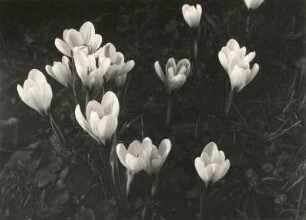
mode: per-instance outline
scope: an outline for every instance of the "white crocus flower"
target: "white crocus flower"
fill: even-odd
[[[116,146],[116,150],[118,158],[121,163],[127,170],[126,175],[127,173],[127,183],[126,188],[128,194],[130,186],[135,174],[145,169],[149,162],[152,152],[152,142],[150,138],[144,138],[142,142],[140,142],[136,140],[131,143],[127,149],[124,144],[121,143]]]
[[[259,7],[264,1],[265,0],[244,0],[246,6],[249,10],[251,9],[253,10]]]
[[[122,81],[123,77],[134,68],[135,64],[136,63],[132,60],[126,62],[122,53],[117,51],[114,45],[110,43],[106,43],[100,50],[100,51],[96,53],[99,54],[99,59],[108,58],[111,60],[111,64],[109,69],[108,70],[105,75],[105,77],[107,81],[113,79],[120,78],[119,80],[122,84],[124,80]]]
[[[256,55],[254,51],[246,55],[246,48],[244,47],[240,48],[239,44],[236,40],[232,39],[228,41],[226,46],[222,48],[218,55],[221,64],[228,74],[231,84],[232,90],[236,90],[238,92],[242,90],[246,85],[252,81],[257,74],[259,70],[259,66],[256,62],[251,69],[250,64]]]
[[[164,84],[165,84],[167,89],[169,93],[173,90],[180,88],[185,83],[188,76],[190,72],[190,66],[191,68],[190,62],[188,59],[184,59],[180,60],[176,65],[174,58],[169,58],[167,64],[166,63],[165,74],[161,67],[159,61],[156,61],[154,65],[155,71],[156,73]]]
[[[73,51],[76,49],[80,49],[86,53],[84,54],[94,54],[99,48],[102,43],[102,36],[98,34],[95,34],[95,29],[92,23],[90,22],[85,22],[81,27],[79,31],[78,31],[74,29],[68,29],[64,30],[63,35],[63,40],[62,40],[58,38],[55,39],[55,45],[60,52],[65,55],[71,57],[73,56]]]
[[[68,58],[69,57],[63,56],[62,58],[62,62],[54,62],[53,65],[54,66],[48,65],[47,64],[45,68],[48,74],[60,83],[66,87],[70,86],[72,82],[72,74],[70,68],[70,62]]]
[[[101,57],[99,57],[98,62],[94,55],[87,55],[82,51],[77,50],[79,51],[75,51],[74,55],[74,59],[76,70],[76,71],[82,82],[87,88],[91,89],[93,85],[102,85],[104,76],[109,68],[110,66],[110,62],[111,62],[109,58]]]
[[[202,9],[201,5],[197,4],[196,6],[197,7],[186,4],[182,6],[182,12],[184,19],[186,22],[190,27],[195,27],[196,29],[200,23],[202,13]]]
[[[158,148],[154,145],[152,143],[152,148],[151,155],[148,161],[147,162],[147,166],[145,167],[145,171],[149,174],[154,173],[158,173],[162,167],[170,152],[171,148],[171,142],[169,139],[166,139],[162,140]]]
[[[218,181],[224,177],[228,170],[230,166],[230,163],[228,159],[225,160],[225,156],[223,151],[219,151],[217,146],[214,142],[210,142],[210,143],[206,145],[202,152],[201,156],[196,158],[194,162],[196,170],[201,179],[206,183],[206,187],[210,182],[214,183]]]
[[[52,91],[51,87],[48,83],[43,73],[40,71],[36,69],[32,69],[29,73],[27,78],[22,86],[18,84],[17,86],[17,90],[20,97],[23,102],[40,113],[42,115],[46,115],[48,114],[48,110],[50,106],[53,94]]]
[[[113,92],[109,91],[103,96],[101,103],[97,102],[98,101],[93,100],[88,103],[86,107],[86,119],[80,110],[80,105],[77,105],[75,112],[76,119],[80,126],[90,135],[97,141],[101,143],[105,144],[106,140],[111,138],[115,132],[117,128],[118,122],[119,108],[120,110],[119,102],[116,95]]]

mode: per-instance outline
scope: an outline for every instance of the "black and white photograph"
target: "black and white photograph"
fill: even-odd
[[[306,0],[0,0],[0,220],[306,220]]]

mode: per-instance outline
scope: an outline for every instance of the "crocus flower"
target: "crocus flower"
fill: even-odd
[[[102,42],[102,36],[98,34],[95,34],[95,29],[92,23],[90,22],[85,22],[81,27],[79,31],[78,31],[74,29],[68,29],[64,30],[63,35],[63,40],[62,40],[58,38],[55,39],[55,45],[60,52],[65,55],[69,57],[73,57],[73,51],[76,49],[80,49],[86,53],[84,54],[94,54],[99,48]]]
[[[161,67],[159,61],[156,61],[154,65],[156,73],[161,80],[166,86],[167,89],[169,93],[173,90],[180,88],[186,81],[188,74],[189,76],[190,70],[190,62],[188,59],[184,59],[180,60],[176,65],[174,58],[169,58],[167,64],[166,63],[165,74]]]
[[[20,97],[23,102],[40,113],[42,115],[46,115],[48,114],[48,110],[50,106],[53,94],[52,91],[51,87],[48,83],[43,73],[40,71],[36,69],[32,69],[29,73],[27,78],[22,86],[18,84],[17,86],[17,90]]]
[[[116,148],[117,154],[119,159],[123,166],[124,166],[134,174],[142,170],[146,171],[148,174],[155,173],[159,172],[167,157],[171,149],[171,140],[167,139],[162,140],[158,148],[154,145],[149,137],[145,137],[142,142],[137,141],[139,140],[134,141],[130,144],[128,149],[122,144],[118,144]]]
[[[143,170],[149,174],[154,173],[158,173],[165,161],[171,149],[171,143],[169,139],[165,139],[159,144],[159,149],[152,143],[151,138],[145,137],[142,142],[136,140],[131,143],[127,149],[124,144],[121,143],[116,146],[116,151],[119,159],[121,163],[127,170],[127,191],[128,191],[133,178],[135,174]]]
[[[53,65],[54,66],[48,65],[47,64],[45,68],[48,74],[60,83],[66,87],[70,86],[72,82],[72,74],[70,68],[70,62],[68,58],[69,57],[63,56],[62,58],[62,62],[54,62]]]
[[[206,145],[202,152],[201,156],[196,158],[194,162],[196,170],[201,179],[205,182],[206,186],[211,182],[214,183],[218,181],[224,177],[228,170],[230,166],[230,163],[228,159],[225,160],[225,156],[223,151],[219,151],[217,146],[214,142],[210,142],[210,143]]]
[[[246,6],[249,10],[251,9],[253,10],[259,7],[264,1],[265,0],[244,0]]]
[[[202,13],[202,9],[201,5],[197,4],[196,6],[197,7],[186,4],[182,6],[182,12],[184,19],[188,25],[192,28],[193,27],[197,28],[200,22]]]
[[[259,66],[256,62],[251,69],[250,64],[256,55],[254,51],[246,55],[246,48],[244,47],[240,48],[239,44],[236,40],[232,39],[228,41],[226,46],[222,48],[218,55],[221,64],[228,74],[231,84],[232,90],[236,90],[238,92],[242,90],[246,85],[252,81],[257,74],[259,70]]]
[[[100,56],[97,63],[97,61],[94,55],[87,55],[82,51],[75,51],[74,56],[74,60],[77,73],[80,78],[82,82],[86,87],[90,89],[94,85],[102,85],[104,76],[109,68],[110,66],[110,62],[111,62],[109,58],[101,57]]]
[[[97,102],[98,101],[93,100],[88,103],[86,107],[86,119],[81,111],[79,103],[76,108],[75,113],[76,119],[80,126],[92,137],[97,141],[101,143],[105,144],[106,140],[111,138],[115,132],[117,128],[119,111],[120,107],[119,102],[116,95],[113,92],[109,91],[104,94],[101,103]]]
[[[154,173],[158,173],[162,167],[170,152],[171,148],[171,142],[169,139],[166,139],[162,140],[158,148],[154,145],[152,143],[152,149],[151,156],[147,162],[147,164],[144,170],[149,174]]]
[[[102,58],[108,58],[111,60],[111,64],[105,75],[106,80],[116,79],[118,76],[118,78],[125,75],[133,69],[136,63],[132,60],[126,62],[124,59],[124,55],[120,52],[116,51],[116,49],[114,45],[110,43],[106,43],[101,49],[100,52],[96,52],[99,54],[99,59]]]
[[[137,173],[145,168],[151,155],[152,149],[152,142],[150,138],[146,138],[141,142],[140,143],[137,139],[131,143],[127,149],[126,149],[125,145],[120,143],[116,147],[116,151],[119,159],[122,165],[133,174]]]

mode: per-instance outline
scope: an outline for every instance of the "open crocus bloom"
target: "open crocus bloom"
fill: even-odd
[[[190,70],[190,66],[191,68],[190,62],[188,59],[184,59],[180,60],[176,65],[174,58],[169,58],[167,64],[166,63],[165,74],[161,67],[159,61],[156,61],[154,65],[156,74],[158,75],[161,80],[166,86],[169,93],[173,90],[180,88],[186,81],[188,74],[189,76]]]
[[[106,140],[111,138],[117,129],[119,110],[120,109],[119,102],[116,95],[113,92],[109,91],[103,96],[101,103],[97,102],[98,101],[93,100],[88,103],[86,107],[86,119],[83,115],[80,108],[80,105],[77,105],[75,112],[76,119],[80,126],[90,135],[97,141],[101,143],[105,144]]]
[[[107,43],[102,47],[100,52],[96,52],[99,54],[99,59],[109,58],[111,60],[111,64],[109,69],[108,70],[105,75],[105,77],[107,81],[112,79],[121,78],[118,80],[122,83],[123,83],[122,79],[126,79],[126,77],[127,73],[131,71],[134,67],[136,63],[132,60],[125,62],[124,57],[124,55],[120,52],[116,51],[116,49],[114,45],[110,43]]]
[[[198,26],[200,22],[202,13],[202,9],[201,5],[197,4],[196,6],[197,7],[186,4],[182,6],[182,12],[184,19],[189,26],[192,27],[198,27]]]
[[[171,149],[171,143],[169,139],[164,139],[160,144],[158,149],[152,142],[150,138],[146,137],[140,143],[137,139],[131,143],[127,149],[124,144],[119,143],[116,147],[116,151],[119,159],[121,163],[127,170],[127,193],[129,190],[130,185],[135,174],[143,170],[149,174],[154,173],[158,173],[165,161]]]
[[[160,144],[158,149],[152,142],[150,138],[146,137],[142,142],[137,141],[139,140],[134,141],[130,144],[127,150],[123,144],[118,144],[116,148],[117,154],[119,159],[123,166],[125,166],[128,170],[134,174],[142,170],[146,171],[149,174],[154,173],[158,173],[163,165],[171,149],[171,141],[168,139],[164,139]]]
[[[29,73],[27,78],[22,86],[18,84],[17,86],[17,90],[19,95],[23,102],[40,113],[42,115],[46,115],[48,114],[48,110],[50,106],[53,94],[52,91],[51,87],[48,83],[43,73],[40,71],[36,69],[32,69]]]
[[[201,156],[196,158],[194,162],[196,170],[201,179],[206,183],[206,187],[210,182],[214,183],[218,181],[224,177],[228,170],[230,166],[230,163],[228,159],[225,160],[225,156],[223,151],[218,151],[217,145],[213,142],[209,142],[203,150]]]
[[[246,48],[244,47],[240,48],[239,44],[235,39],[230,39],[225,47],[222,48],[218,55],[221,64],[228,74],[231,84],[232,90],[236,90],[238,92],[242,90],[246,85],[252,81],[257,74],[259,70],[259,66],[256,62],[251,69],[250,64],[256,55],[254,51],[246,55]]]
[[[171,148],[171,142],[169,139],[166,139],[162,140],[158,148],[154,145],[152,143],[152,152],[148,162],[149,162],[145,168],[145,171],[149,174],[154,173],[158,173],[162,167],[170,152]]]
[[[95,34],[95,29],[92,23],[90,22],[85,22],[81,27],[79,31],[78,31],[74,29],[68,29],[64,30],[63,35],[63,40],[62,40],[58,38],[55,39],[55,45],[59,51],[63,54],[72,58],[74,49],[80,49],[86,53],[87,54],[92,54],[96,52],[99,48],[102,43],[102,36],[98,34]]]
[[[150,138],[146,138],[141,142],[140,143],[137,139],[131,143],[127,149],[124,145],[124,144],[119,143],[116,147],[116,151],[121,164],[127,168],[127,170],[133,174],[137,173],[145,168],[151,155],[152,149],[152,142]]]
[[[265,0],[244,0],[246,6],[249,10],[252,9],[254,10],[255,9],[259,7],[264,1]]]
[[[48,65],[47,64],[45,68],[48,74],[56,80],[63,85],[67,87],[72,84],[72,74],[70,68],[70,62],[68,58],[69,57],[63,56],[62,58],[62,62],[55,62],[54,61],[53,66]]]
[[[82,82],[86,87],[90,89],[94,85],[102,85],[104,76],[109,68],[110,66],[110,62],[111,62],[109,58],[101,57],[99,57],[98,62],[94,55],[87,55],[82,51],[79,50],[74,52],[74,60],[77,73],[80,78]]]

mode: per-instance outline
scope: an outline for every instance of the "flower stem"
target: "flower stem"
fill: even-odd
[[[225,116],[228,116],[232,103],[233,99],[234,91],[231,89],[229,94],[225,103]]]
[[[89,101],[90,92],[89,88],[86,88],[86,92],[85,103],[85,109]]]
[[[207,215],[207,213],[206,213],[208,209],[207,210],[208,200],[208,186],[207,186],[201,182],[199,187],[200,195],[200,203],[199,201],[200,208],[199,206],[200,212],[200,220],[204,220],[205,214]]]
[[[152,185],[151,192],[151,198],[152,200],[155,195],[157,190],[157,189],[159,178],[158,172],[155,177],[155,179]]]
[[[193,50],[194,66],[194,72],[197,76],[198,75],[197,71],[198,59],[198,42],[199,28],[195,28],[194,31],[194,39]]]
[[[64,136],[59,127],[55,121],[53,116],[50,110],[49,113],[49,118],[51,126],[52,129],[54,133],[57,137],[63,146],[66,146],[66,142]]]
[[[167,104],[166,119],[166,128],[169,128],[170,126],[171,121],[172,109],[172,97],[170,93],[168,96]]]
[[[246,33],[249,34],[250,28],[250,13],[248,13],[246,20]]]
[[[126,191],[126,196],[128,196],[130,188],[130,186],[134,177],[134,175],[131,171],[127,170],[126,174],[127,176]]]
[[[117,183],[116,178],[116,174],[118,174],[118,162],[116,156],[116,150],[117,138],[117,134],[116,131],[112,139],[110,157],[110,162],[112,174],[112,178],[114,187],[117,188],[116,183]]]

